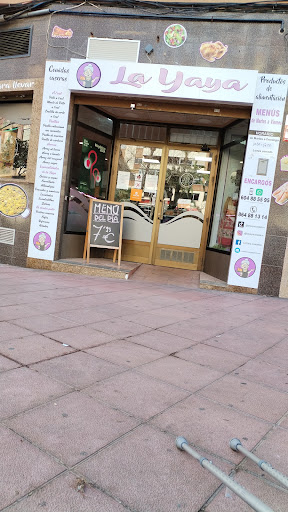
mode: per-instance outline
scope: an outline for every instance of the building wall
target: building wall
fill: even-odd
[[[182,19],[164,19],[158,14],[156,19],[143,19],[144,11],[105,7],[105,11],[110,13],[111,17],[101,17],[101,8],[96,10],[92,7],[85,5],[74,10],[90,13],[91,16],[72,15],[63,13],[17,20],[10,23],[0,24],[0,30],[33,25],[32,51],[30,57],[0,60],[1,79],[9,80],[34,78],[41,79],[34,90],[33,113],[33,128],[34,132],[31,136],[27,177],[23,186],[27,187],[27,192],[32,201],[32,196],[37,150],[41,104],[42,84],[46,59],[67,61],[73,58],[85,58],[88,38],[92,35],[98,37],[137,39],[141,40],[139,62],[203,67],[208,68],[256,69],[260,72],[287,74],[287,47],[285,33],[280,34],[280,23],[270,23],[271,20],[279,20],[280,13],[241,14],[242,23],[234,22],[217,22],[191,21],[186,14]],[[283,266],[288,268],[288,262],[284,264],[288,233],[287,212],[288,205],[279,206],[272,200],[258,293],[270,295],[279,295]],[[179,48],[170,48],[164,43],[163,34],[167,26],[174,23],[181,23],[187,31],[187,41]],[[201,44],[208,41],[220,41],[229,47],[223,58],[212,62],[205,61],[199,51]],[[280,158],[288,153],[288,142],[282,142],[280,146],[273,191],[287,180],[284,173],[280,171]],[[50,37],[55,25],[67,30],[72,28],[73,36],[69,39],[59,39]],[[3,255],[3,261],[17,264],[17,249],[0,249],[0,259]],[[25,231],[16,218],[10,223],[19,226],[19,233],[26,233],[25,243],[18,241],[22,248],[26,247],[29,219],[26,219]],[[67,164],[64,168],[62,193],[60,204],[61,224],[64,211],[65,178],[67,170]],[[229,13],[222,14],[209,12],[209,17],[228,17]],[[145,48],[150,43],[155,50],[148,57]],[[281,293],[286,294],[285,278],[283,274]],[[59,253],[59,243],[61,230],[59,226],[57,236],[58,244],[56,254]],[[133,14],[134,18],[120,18],[119,14]],[[239,13],[231,13],[230,18],[240,19]],[[263,20],[263,24],[247,22],[253,17],[255,21]],[[0,217],[0,225],[5,225],[10,222]],[[286,23],[288,19],[287,14],[280,14]],[[60,4],[55,4],[55,9],[59,9]],[[288,111],[287,107],[284,118]],[[66,162],[68,158],[67,149]]]

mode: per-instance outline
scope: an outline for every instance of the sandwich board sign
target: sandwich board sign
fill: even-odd
[[[113,263],[116,261],[116,253],[118,249],[118,265],[120,265],[121,259],[123,220],[123,215],[124,207],[123,203],[114,202],[90,198],[86,235],[84,248],[83,259],[87,259],[87,263],[89,263],[90,257],[90,247],[93,247],[105,249],[114,249]]]

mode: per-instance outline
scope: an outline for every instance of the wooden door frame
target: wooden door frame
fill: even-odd
[[[143,140],[125,139],[119,138],[116,132],[111,171],[111,176],[108,199],[114,202],[116,188],[118,165],[121,145],[131,146],[156,147],[162,149],[161,161],[159,173],[159,178],[156,197],[155,208],[148,260],[148,264],[153,264],[155,260],[155,254],[157,246],[158,237],[160,222],[159,215],[161,202],[163,201],[163,196],[166,177],[166,173],[169,149],[178,150],[201,152],[201,145],[178,144],[166,142],[167,143]],[[220,148],[215,146],[208,150],[212,155],[210,176],[207,194],[207,198],[203,222],[203,226],[199,251],[198,264],[198,270],[203,270],[205,253],[213,201]]]

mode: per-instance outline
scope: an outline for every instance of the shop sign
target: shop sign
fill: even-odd
[[[228,284],[258,289],[259,280],[270,206],[274,178],[287,91],[288,76],[259,74],[251,117],[239,200],[229,269]]]
[[[258,72],[254,70],[212,68],[166,65],[97,60],[97,62],[85,61],[77,59],[71,59],[71,71],[69,81],[69,88],[73,91],[83,90],[116,95],[123,94],[131,96],[168,97],[173,98],[194,99],[208,101],[232,102],[236,104],[253,104],[254,94]]]
[[[142,189],[132,188],[131,190],[130,197],[130,201],[137,201],[137,202],[141,201],[142,197],[143,191]]]
[[[53,260],[54,256],[59,207],[60,193],[61,189],[68,115],[70,100],[70,95],[67,85],[67,79],[69,72],[69,63],[55,63],[47,62],[44,87],[41,121],[36,169],[34,194],[28,251],[28,257],[49,260]]]

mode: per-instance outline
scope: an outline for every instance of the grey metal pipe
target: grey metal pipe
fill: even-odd
[[[262,460],[248,450],[244,447],[239,439],[233,438],[230,442],[231,449],[237,452],[241,452],[241,453],[249,458],[258,465],[260,469],[267,473],[278,481],[288,489],[288,478],[280,472],[272,467],[271,463]]]
[[[205,468],[215,476],[245,502],[254,510],[257,512],[274,512],[274,511],[254,495],[248,491],[243,487],[239,484],[234,481],[210,461],[204,457],[201,456],[198,452],[193,449],[189,445],[187,441],[184,437],[176,437],[176,445],[178,449],[183,450],[190,454],[193,457],[200,462],[201,466]]]

